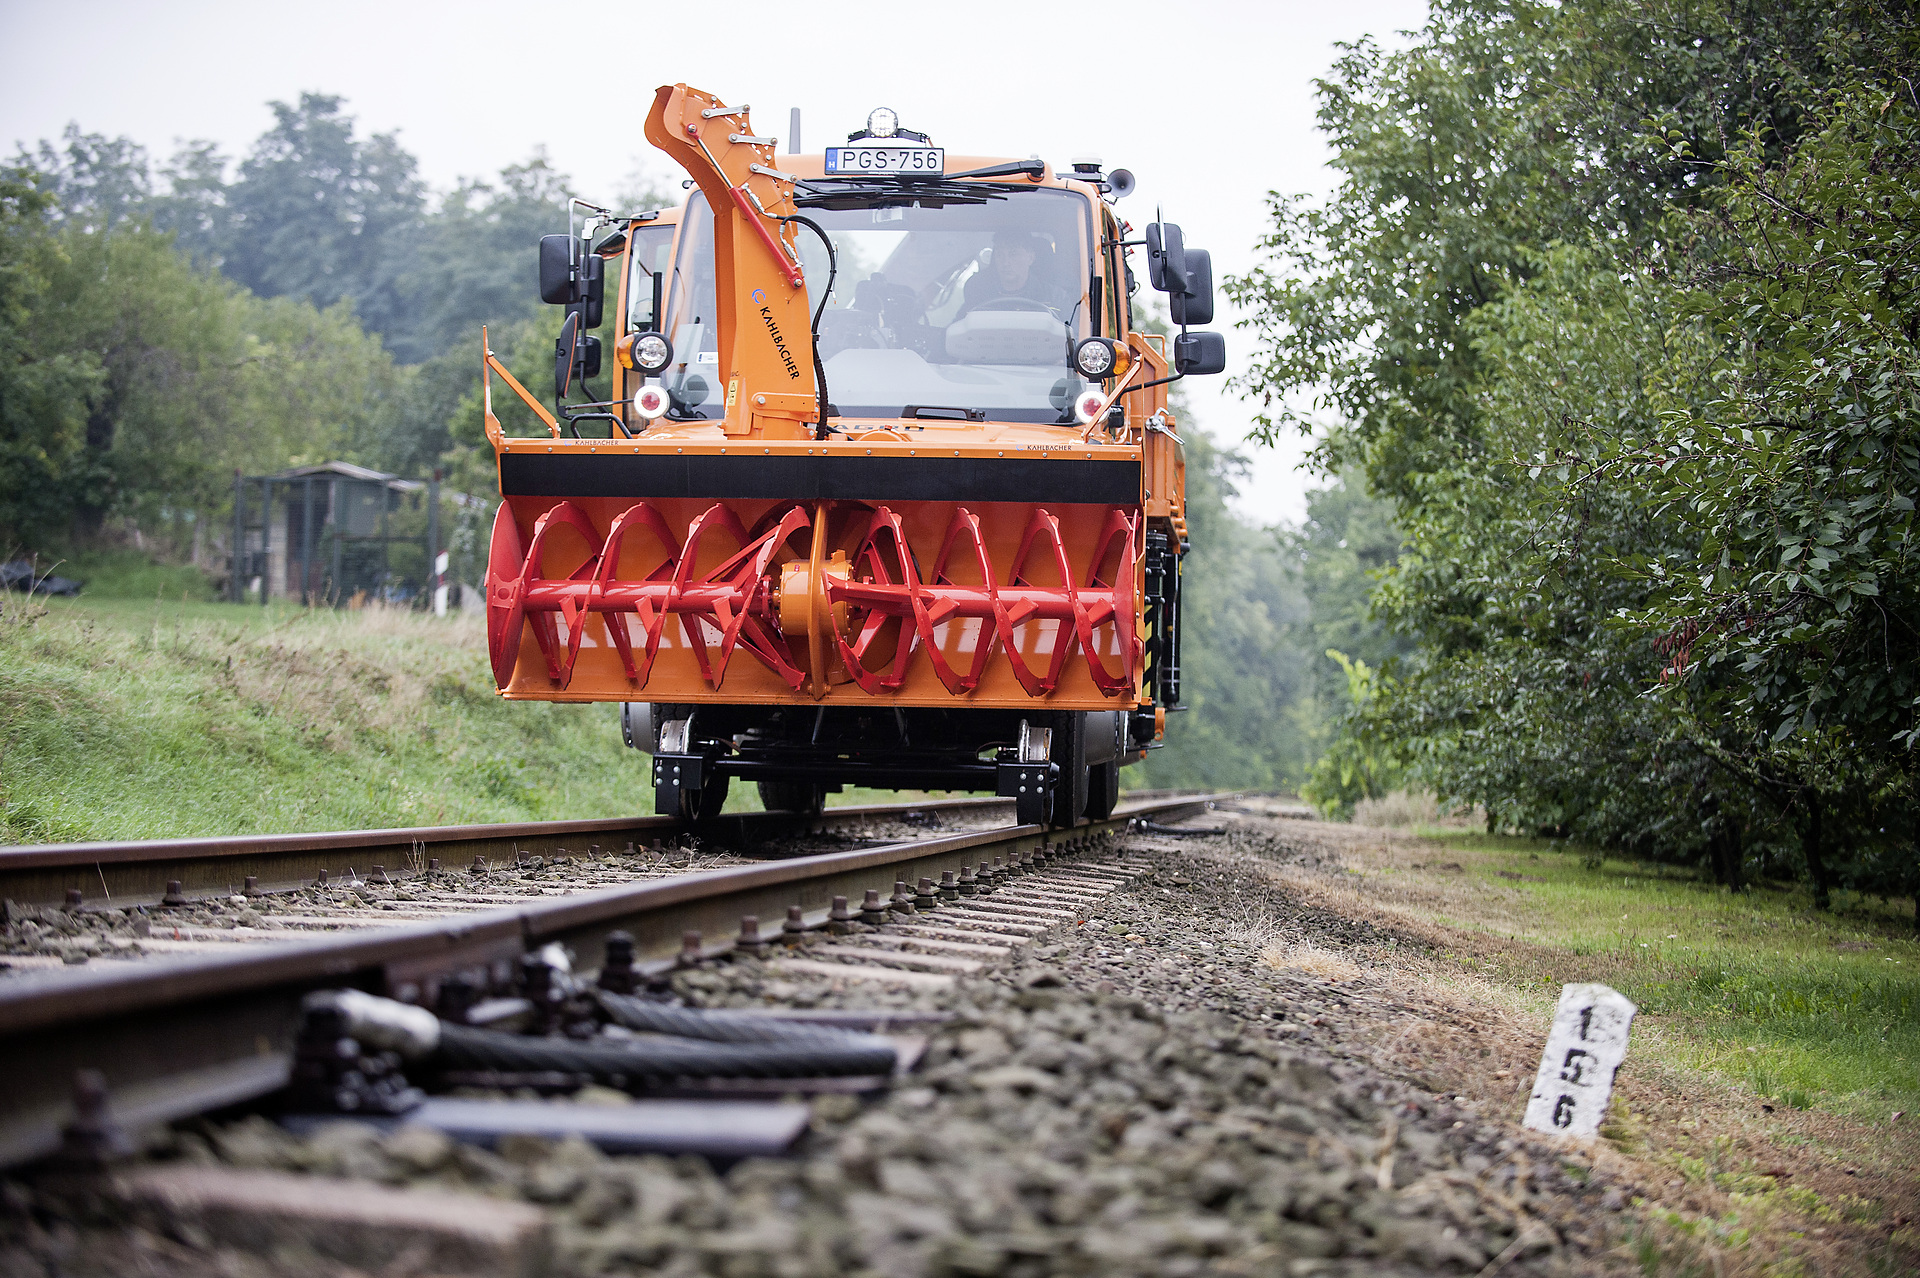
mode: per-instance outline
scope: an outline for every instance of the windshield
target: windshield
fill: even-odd
[[[805,211],[833,240],[838,269],[819,324],[819,349],[834,412],[848,417],[899,417],[920,409],[930,419],[967,414],[1001,420],[1048,422],[1070,420],[1071,403],[1083,384],[1069,369],[1070,345],[1086,331],[1085,298],[1090,262],[1087,202],[1070,192],[1035,188],[964,202],[877,196],[868,206]],[[711,211],[697,194],[689,208],[670,295],[677,365],[665,379],[679,416],[722,416],[714,324]],[[796,232],[813,310],[829,277],[828,253],[817,235],[802,225]]]

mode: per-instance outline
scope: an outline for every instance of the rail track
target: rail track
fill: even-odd
[[[19,1164],[84,1142],[108,1116],[128,1130],[258,1099],[286,1087],[292,1072],[303,997],[320,989],[359,989],[425,1007],[444,1006],[450,987],[511,1007],[523,961],[557,943],[581,970],[615,964],[643,985],[745,950],[793,980],[875,989],[939,986],[981,969],[1043,931],[1078,917],[1144,867],[1103,856],[1103,844],[1134,821],[1169,821],[1204,809],[1215,795],[1131,800],[1104,821],[1066,831],[1008,825],[892,841],[755,863],[638,867],[642,876],[604,887],[569,881],[553,895],[475,901],[429,918],[380,908],[381,925],[221,952],[171,955],[166,962],[90,964],[22,974],[0,986],[0,1058],[8,1061],[10,1087],[0,1101],[0,1166]],[[382,852],[400,866],[342,889],[378,907],[460,877],[457,895],[496,875],[483,850],[479,869],[436,869],[423,847],[468,854],[482,841],[526,885],[566,852],[566,866],[648,858],[639,842],[685,832],[685,826],[642,820],[377,832],[356,848],[339,835],[221,841],[198,863],[185,842],[125,846],[117,859],[83,847],[0,852],[0,870],[78,910],[61,879],[90,864],[110,888],[120,874],[122,910],[134,886],[177,871],[170,895],[186,901],[186,873],[206,890],[230,892],[243,867],[256,866],[254,892],[283,881],[309,894],[325,863]],[[910,811],[954,821],[992,816],[992,801],[964,800],[868,809],[835,809],[811,819],[772,814],[708,824],[699,833],[750,847],[851,825],[897,826]],[[740,1151],[770,1147],[797,1134],[793,1106],[740,1107],[737,1098],[698,1113],[659,1111],[652,1118],[683,1133],[731,1134]],[[900,1027],[880,1012],[833,1020],[873,1032]],[[633,856],[592,855],[625,840]]]
[[[1012,799],[969,797],[908,804],[834,807],[817,814],[766,812],[727,815],[693,825],[664,816],[324,832],[0,847],[0,899],[28,905],[124,906],[157,903],[172,892],[188,898],[254,889],[271,891],[331,877],[416,874],[440,866],[466,868],[476,856],[490,862],[534,857],[600,855],[603,850],[637,850],[690,833],[710,843],[755,848],[761,856],[784,842],[813,833],[902,820],[914,813],[933,814],[946,821],[983,820],[1013,811]]]

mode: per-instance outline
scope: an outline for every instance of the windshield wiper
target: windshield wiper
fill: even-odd
[[[1041,176],[1045,171],[1045,162],[1037,159],[1031,159],[1005,163],[957,173],[939,175],[944,180],[955,180],[965,178],[992,177],[1020,175]]]
[[[919,203],[930,208],[948,204],[980,204],[1006,198],[1007,194],[1022,188],[1003,183],[975,182],[960,183],[941,179],[905,179],[863,175],[849,179],[804,179],[796,182],[795,204],[802,208],[853,209],[889,203]]]
[[[986,413],[985,409],[948,406],[922,405],[907,405],[902,408],[900,416],[915,419],[927,418],[948,420],[982,422],[986,420]]]

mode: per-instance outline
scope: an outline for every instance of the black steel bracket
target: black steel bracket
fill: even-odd
[[[700,754],[680,754],[660,753],[653,756],[653,779],[656,791],[656,812],[672,814],[679,811],[679,797],[682,792],[697,792],[701,789],[706,770],[710,767],[709,759]]]
[[[1049,797],[1060,771],[1057,763],[1025,763],[1014,761],[1003,761],[996,764],[997,796],[1014,798],[1016,803],[1016,819],[1021,824],[1046,824]]]

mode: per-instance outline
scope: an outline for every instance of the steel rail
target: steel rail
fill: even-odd
[[[701,872],[492,909],[448,919],[210,956],[146,963],[119,971],[91,966],[24,975],[0,987],[0,1059],[7,1063],[8,1086],[0,1097],[0,1168],[54,1152],[71,1117],[73,1080],[80,1070],[98,1070],[106,1077],[117,1119],[130,1128],[257,1098],[285,1084],[302,996],[313,989],[348,987],[428,1002],[439,979],[459,973],[487,974],[552,941],[572,947],[584,971],[599,966],[606,936],[617,929],[633,935],[637,958],[670,967],[690,930],[709,938],[734,935],[744,915],[777,925],[796,904],[808,929],[823,928],[832,897],[858,902],[869,888],[890,895],[894,882],[960,871],[996,854],[1072,850],[1148,816],[1172,819],[1202,809],[1224,795],[1192,795],[1123,803],[1109,819],[1065,830],[1026,825]],[[708,958],[732,947],[723,939],[701,949]]]
[[[598,819],[63,844],[0,846],[0,899],[27,905],[61,905],[77,890],[87,903],[121,907],[158,902],[171,882],[178,881],[184,895],[231,894],[251,876],[266,890],[312,883],[324,869],[331,876],[383,866],[392,879],[426,868],[428,858],[439,858],[447,869],[464,869],[476,855],[491,860],[518,855],[583,854],[594,844],[613,846],[693,832],[706,839],[744,846],[918,812],[962,813],[1012,807],[1012,799],[969,796],[905,804],[832,806],[817,814],[766,812],[731,814],[692,824],[667,816],[635,816]]]

